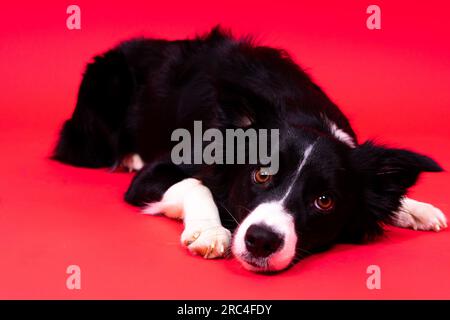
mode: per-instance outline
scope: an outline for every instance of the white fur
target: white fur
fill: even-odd
[[[239,259],[246,268],[255,271],[275,271],[284,269],[290,264],[295,255],[297,242],[297,238],[294,221],[294,217],[286,211],[280,202],[269,202],[261,204],[249,214],[239,227],[235,235],[232,250],[237,259]],[[251,225],[263,225],[268,226],[276,232],[283,236],[284,241],[282,248],[272,254],[267,258],[261,259],[267,259],[265,267],[258,268],[247,263],[242,257],[246,255],[247,251],[245,244],[245,235],[248,229]]]
[[[181,243],[188,248],[191,253],[201,255],[206,258],[217,258],[222,257],[227,253],[231,240],[231,233],[221,225],[219,213],[209,189],[203,185],[198,179],[188,178],[170,187],[164,194],[161,201],[148,204],[142,213],[153,214],[162,213],[167,216],[173,218],[183,218],[184,222],[185,228],[181,236]]]
[[[281,198],[280,202],[283,203],[290,193],[292,189],[292,188],[301,172],[301,171],[306,163],[314,147],[314,144],[308,146],[304,152],[303,158],[298,167],[291,183],[282,199]]]
[[[340,128],[333,122],[330,120],[324,115],[322,115],[323,120],[325,121],[334,137],[339,140],[348,145],[349,147],[354,148],[356,147],[356,144],[354,140],[350,135]]]
[[[137,154],[132,154],[125,156],[123,160],[122,161],[122,166],[126,168],[131,172],[132,171],[138,171],[142,169],[144,165],[144,163],[140,156]]]
[[[394,225],[405,228],[411,228],[415,230],[430,230],[439,231],[447,227],[447,223],[446,218],[442,211],[428,203],[421,202],[408,198],[404,198],[400,209],[395,213],[395,217],[393,223]]]

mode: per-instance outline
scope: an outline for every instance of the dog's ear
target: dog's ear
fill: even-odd
[[[360,202],[360,207],[363,212],[359,212],[353,227],[353,231],[360,235],[353,235],[365,239],[370,239],[382,232],[381,224],[390,222],[395,211],[399,208],[401,199],[406,193],[408,188],[415,184],[421,172],[439,172],[443,170],[435,161],[428,157],[411,151],[400,149],[395,149],[377,146],[371,142],[367,142],[351,150],[351,161],[357,177],[359,190],[361,193]]]

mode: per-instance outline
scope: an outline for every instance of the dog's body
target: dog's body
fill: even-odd
[[[186,226],[181,241],[193,252],[211,258],[224,256],[231,244],[231,230],[235,230],[232,251],[245,267],[258,271],[274,271],[284,269],[303,253],[323,249],[339,241],[359,242],[382,233],[381,224],[388,223],[428,230],[446,227],[445,217],[437,208],[404,197],[408,188],[414,184],[421,171],[441,171],[437,164],[429,158],[409,151],[379,147],[369,143],[359,144],[347,119],[337,107],[283,51],[255,45],[248,39],[237,40],[216,27],[208,35],[191,40],[175,41],[137,39],[126,42],[98,57],[88,66],[81,84],[76,108],[71,119],[65,123],[54,156],[57,160],[77,166],[94,167],[111,167],[121,164],[131,169],[139,170],[125,196],[126,202],[142,207],[149,214],[162,213],[175,218],[183,218]],[[204,165],[174,164],[171,160],[171,151],[174,145],[170,134],[179,127],[192,131],[194,121],[202,121],[203,128],[218,128],[221,132],[229,128],[259,128],[280,129],[280,170],[275,176],[261,173],[257,164],[229,165],[222,164]]]

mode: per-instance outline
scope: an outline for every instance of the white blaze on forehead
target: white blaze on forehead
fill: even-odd
[[[292,181],[283,197],[280,201],[281,204],[282,202],[282,205],[290,193],[297,179],[306,163],[313,149],[315,144],[311,144],[313,145],[308,146],[304,152],[303,158],[300,163],[296,171]]]
[[[269,202],[261,204],[247,216],[236,231],[232,248],[234,254],[248,269],[255,270],[258,269],[248,264],[242,260],[242,256],[246,256],[247,250],[245,243],[245,236],[249,227],[253,225],[260,225],[267,226],[283,237],[283,244],[281,248],[267,258],[267,265],[268,269],[273,271],[285,269],[291,262],[295,256],[297,241],[297,237],[295,228],[294,217],[286,211],[280,202]]]
[[[334,137],[344,143],[348,145],[349,147],[354,148],[356,147],[356,144],[353,138],[346,132],[340,128],[333,122],[330,120],[324,115],[322,115],[323,120],[325,121],[331,132]]]

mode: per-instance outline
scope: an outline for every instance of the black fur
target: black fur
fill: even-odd
[[[438,164],[429,158],[409,151],[385,148],[369,142],[351,148],[334,137],[324,116],[334,123],[357,142],[356,137],[347,119],[338,108],[283,50],[257,45],[250,39],[235,39],[228,32],[216,28],[206,35],[183,41],[138,39],[125,42],[96,58],[87,67],[79,92],[77,105],[71,118],[64,125],[53,158],[76,166],[95,167],[107,167],[119,163],[125,155],[137,152],[147,164],[135,177],[125,196],[126,202],[139,206],[158,200],[169,186],[187,177],[198,177],[212,192],[220,211],[223,224],[229,228],[236,227],[234,218],[240,221],[260,202],[281,196],[307,145],[315,143],[313,158],[305,169],[304,175],[295,183],[294,190],[287,201],[287,208],[295,214],[297,231],[302,237],[300,252],[319,250],[339,241],[361,241],[382,233],[381,225],[389,222],[401,199],[416,181],[420,171],[441,171]],[[280,170],[268,185],[262,187],[252,182],[251,175],[258,165],[216,165],[176,166],[170,161],[171,133],[176,128],[192,128],[193,120],[202,120],[204,128],[216,128],[220,129],[242,127],[242,119],[249,120],[252,128],[278,128],[280,132]],[[337,204],[332,214],[322,215],[311,205],[315,197],[325,191],[336,198]]]

